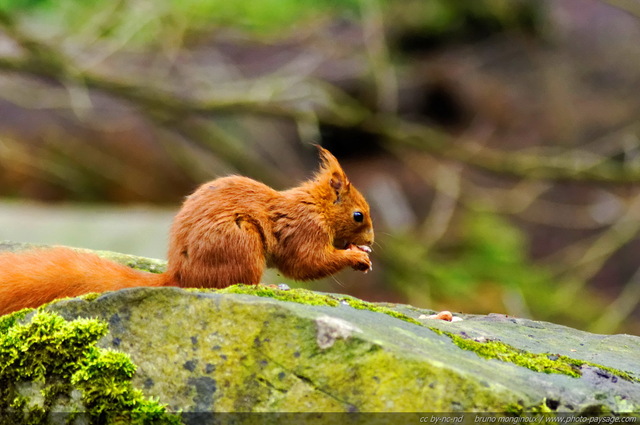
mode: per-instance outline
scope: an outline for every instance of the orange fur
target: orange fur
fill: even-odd
[[[237,283],[258,284],[266,266],[276,267],[286,276],[301,280],[316,279],[330,275],[346,267],[367,272],[371,267],[368,251],[374,237],[368,205],[364,198],[351,184],[333,155],[319,147],[322,164],[313,179],[289,190],[277,191],[249,178],[238,176],[220,178],[204,184],[187,198],[174,220],[170,234],[167,272],[161,275],[137,271],[90,254],[76,252],[66,248],[0,254],[0,314],[27,307],[33,307],[60,297],[75,296],[90,292],[101,292],[135,286],[168,286],[221,288]]]
[[[1,253],[0,258],[0,315],[28,307],[36,307],[57,298],[70,297],[92,292],[101,292],[135,286],[163,286],[167,276],[142,272],[101,258],[94,254],[77,252],[67,248],[51,248],[34,250],[21,253]]]

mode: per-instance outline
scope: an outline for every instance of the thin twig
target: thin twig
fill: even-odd
[[[591,325],[589,331],[597,333],[610,333],[615,331],[633,312],[640,304],[640,267],[628,282],[624,285],[623,289],[616,299],[603,311],[598,319]]]
[[[390,114],[375,113],[344,94],[338,102],[334,97],[339,91],[334,88],[327,98],[334,100],[312,110],[298,102],[288,100],[284,102],[275,99],[265,100],[248,98],[199,100],[180,97],[173,93],[158,88],[120,81],[83,71],[62,53],[21,33],[13,25],[4,25],[28,51],[23,58],[0,57],[0,70],[23,73],[50,80],[75,84],[103,92],[159,114],[180,117],[190,114],[210,115],[229,114],[245,114],[288,119],[297,122],[319,122],[340,127],[355,127],[377,135],[391,143],[426,152],[504,175],[527,179],[565,181],[591,181],[615,183],[634,183],[640,181],[640,162],[620,164],[608,158],[578,150],[552,151],[539,153],[511,152],[492,149],[485,146],[479,149],[472,143],[458,143],[453,137],[422,124],[412,123]],[[348,107],[342,106],[345,99],[349,99]],[[0,25],[6,22],[0,18]]]

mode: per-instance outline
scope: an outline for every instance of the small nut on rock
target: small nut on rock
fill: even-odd
[[[453,322],[462,321],[463,319],[459,317],[455,316],[453,316],[451,312],[446,310],[440,312],[436,314],[428,315],[423,315],[419,316],[419,319],[428,319],[443,320]]]

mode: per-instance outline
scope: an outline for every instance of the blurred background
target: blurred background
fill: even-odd
[[[283,190],[310,176],[317,164],[316,142],[330,149],[371,204],[375,225],[374,272],[366,275],[349,270],[323,281],[291,285],[350,294],[367,300],[409,303],[424,308],[470,313],[496,312],[560,323],[599,333],[640,333],[640,3],[636,0],[341,0],[182,0],[0,0],[0,239],[63,244],[165,258],[168,227],[184,196],[200,183],[230,173],[246,175]],[[273,270],[264,277],[266,284],[285,281]]]

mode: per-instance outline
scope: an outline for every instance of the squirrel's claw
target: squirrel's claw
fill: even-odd
[[[346,248],[348,250],[360,251],[365,253],[368,254],[372,252],[371,248],[370,247],[366,245],[362,245],[348,244]],[[371,262],[367,254],[367,263],[363,263],[369,267],[365,268],[361,267],[361,265],[356,266],[352,267],[356,270],[359,270],[364,272],[365,273],[372,271],[373,267]]]

